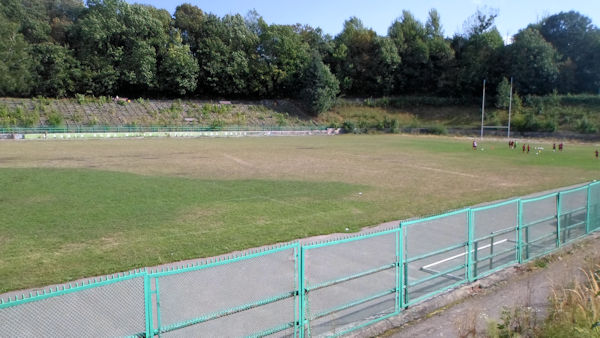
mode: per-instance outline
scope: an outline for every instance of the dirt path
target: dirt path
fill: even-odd
[[[600,232],[588,238],[571,244],[545,259],[538,260],[522,266],[509,268],[469,285],[408,309],[401,315],[375,325],[357,334],[357,336],[400,337],[485,337],[491,320],[500,323],[504,309],[518,309],[534,314],[530,322],[542,323],[547,316],[550,297],[554,286],[567,286],[576,279],[585,278],[579,268],[587,269],[600,262]]]

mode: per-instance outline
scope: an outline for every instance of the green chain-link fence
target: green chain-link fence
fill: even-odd
[[[26,337],[49,336],[73,337],[90,336],[184,337],[191,336],[275,336],[279,337],[340,336],[398,314],[406,307],[433,297],[451,288],[476,280],[513,264],[522,263],[546,254],[567,243],[600,229],[600,181],[580,187],[530,198],[509,200],[475,208],[469,208],[427,218],[407,221],[392,229],[330,241],[302,245],[298,242],[248,253],[244,255],[190,265],[158,270],[144,269],[73,284],[67,284],[47,290],[0,300],[0,337]]]

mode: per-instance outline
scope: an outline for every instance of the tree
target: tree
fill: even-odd
[[[32,81],[30,59],[28,54],[29,46],[22,34],[18,32],[19,24],[11,22],[0,13],[0,95],[5,96],[21,96],[28,95],[31,90]]]
[[[79,64],[71,54],[71,51],[65,47],[50,42],[32,46],[32,54],[34,62],[34,85],[35,83],[34,93],[38,95],[57,97],[64,97],[72,95],[76,93],[76,85],[79,75]]]
[[[510,101],[510,96],[511,86],[509,82],[506,77],[503,77],[496,89],[496,93],[495,104],[497,108],[504,109],[508,109]]]
[[[600,53],[600,30],[592,24],[591,19],[574,11],[562,12],[543,19],[536,27],[547,41],[553,45],[561,56],[561,79],[560,88],[562,92],[586,92],[597,93],[600,88],[600,62],[597,57]]]
[[[335,103],[336,97],[339,92],[339,83],[335,76],[330,72],[329,67],[324,64],[320,56],[317,52],[313,52],[311,59],[306,69],[304,70],[302,83],[304,87],[300,93],[299,98],[304,101],[308,107],[310,112],[316,115],[322,112],[329,110]]]
[[[408,11],[403,11],[402,16],[395,20],[388,30],[388,35],[397,47],[402,64],[396,73],[395,86],[395,93],[440,93],[447,84],[447,72],[454,55],[449,43],[444,38],[439,15],[436,10],[432,8],[425,26],[420,22]]]
[[[481,35],[487,32],[489,32],[495,29],[495,25],[494,22],[498,15],[498,10],[496,9],[485,8],[483,11],[479,9],[470,17],[463,23],[463,28],[465,37],[469,38],[473,36]]]
[[[269,81],[273,92],[277,96],[289,96],[294,95],[298,83],[310,59],[309,47],[308,43],[302,41],[301,37],[294,30],[293,26],[279,25],[267,25],[261,18],[260,25],[260,32],[258,50],[259,59],[266,67],[267,73],[265,74]]]
[[[555,88],[559,73],[558,54],[551,44],[546,41],[538,31],[532,28],[527,28],[514,36],[514,42],[506,48],[506,57],[507,67],[515,79],[516,84],[522,94],[537,94],[539,95],[551,93]]]
[[[503,39],[494,25],[493,22],[497,14],[493,13],[489,14],[485,14],[478,10],[465,24],[465,35],[455,35],[452,42],[457,61],[455,94],[465,96],[476,96],[480,92],[482,80],[487,79],[488,84],[493,85],[499,82],[502,71],[501,55],[504,45]]]
[[[188,95],[195,91],[197,84],[197,79],[199,68],[196,60],[191,53],[189,45],[183,44],[181,38],[177,32],[173,32],[174,37],[165,54],[162,62],[159,68],[159,80],[161,92],[176,95]]]
[[[429,51],[427,43],[426,30],[422,23],[415,19],[409,11],[403,11],[402,16],[394,21],[388,30],[388,35],[394,42],[398,50],[400,59],[402,60],[402,66],[396,74],[396,82],[400,91],[404,93],[424,92],[426,82],[424,75],[429,59]]]
[[[137,95],[142,94],[146,95],[158,89],[157,75],[158,67],[169,43],[169,33],[170,15],[165,11],[142,5],[130,5],[122,0],[88,0],[88,7],[72,27],[69,40],[75,51],[76,58],[80,61],[82,70],[82,82],[79,87],[85,91],[99,95],[119,93]]]
[[[189,43],[192,54],[196,57],[199,66],[197,91],[202,94],[236,96],[247,96],[256,88],[263,87],[252,83],[262,80],[260,75],[253,76],[252,71],[255,67],[253,62],[257,59],[258,36],[251,30],[242,16],[238,15],[230,15],[220,18],[212,14],[205,14],[197,7],[186,4],[177,7],[175,15],[175,26],[181,33],[184,43]]]
[[[396,47],[388,37],[378,37],[373,30],[365,28],[359,18],[353,17],[345,22],[343,31],[334,39],[335,46],[331,62],[336,76],[340,82],[344,93],[355,95],[380,95],[392,91],[393,75],[399,65],[400,61]]]
[[[436,10],[432,9],[429,13],[429,17],[425,25],[429,58],[427,66],[426,77],[426,82],[425,89],[427,93],[436,93],[444,95],[448,93],[446,87],[452,86],[449,71],[454,61],[454,52],[451,47],[450,42],[445,39],[443,35],[443,30],[440,23],[440,16]]]

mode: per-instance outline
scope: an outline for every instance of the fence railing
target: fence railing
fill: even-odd
[[[276,125],[264,126],[242,126],[234,125],[232,126],[70,126],[52,127],[48,126],[44,127],[0,127],[0,134],[42,134],[47,133],[51,134],[58,133],[104,133],[108,132],[112,133],[125,132],[131,133],[142,132],[193,132],[216,131],[293,131],[316,130],[326,130],[327,126],[280,126]]]
[[[398,314],[407,307],[435,296],[449,289],[474,281],[513,264],[520,264],[549,253],[563,245],[600,229],[600,181],[580,187],[531,198],[514,199],[483,206],[454,211],[441,215],[403,222],[396,228],[325,242],[302,244],[295,242],[234,257],[163,269],[144,269],[100,278],[0,300],[0,337],[60,336],[65,337],[96,336],[245,336],[249,337],[268,336],[340,336]]]

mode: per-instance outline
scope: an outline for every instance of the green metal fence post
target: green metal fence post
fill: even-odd
[[[153,315],[152,304],[151,281],[149,276],[146,270],[144,272],[144,285],[145,307],[146,331],[146,337],[153,337]]]
[[[161,320],[160,305],[159,284],[159,277],[155,277],[154,280],[155,285],[155,289],[153,293],[155,293],[156,300],[155,305],[156,303],[157,323],[158,337],[160,338],[161,336]]]
[[[493,268],[494,249],[494,237],[493,235],[490,239],[490,255],[489,270],[492,270]]]
[[[294,338],[298,337],[299,335],[298,329],[299,325],[299,296],[300,292],[299,283],[299,243],[296,243],[296,245],[294,248],[294,257],[295,271],[294,275],[295,281],[294,280],[295,285],[296,293],[294,297]]]
[[[404,234],[404,227],[401,221],[400,226],[398,233],[399,243],[399,272],[398,270],[399,278],[399,298],[398,300],[400,308],[404,308],[405,301],[406,283],[406,277],[404,265],[405,265],[405,259],[406,251],[405,253]]]
[[[474,253],[473,248],[473,240],[474,236],[473,229],[473,211],[469,208],[467,215],[468,215],[468,226],[467,233],[468,237],[467,254],[467,278],[469,282],[473,282],[475,279],[475,270],[473,258],[476,257],[476,253]]]
[[[305,252],[304,247],[300,246],[298,261],[298,279],[299,277],[298,290],[299,299],[298,310],[299,312],[297,325],[298,335],[299,338],[304,338],[305,328],[305,288],[304,283],[305,279],[304,264],[304,258]]]
[[[589,234],[590,232],[590,208],[591,188],[591,184],[588,184],[587,189],[586,211],[586,234]]]
[[[522,245],[523,247],[522,234],[522,200],[518,199],[518,213],[517,234],[517,259],[519,264],[523,263]]]
[[[561,230],[561,214],[560,210],[561,206],[561,200],[562,192],[557,193],[556,202],[556,209],[557,207],[556,214],[556,233],[557,231],[556,238],[556,245],[558,249],[561,245],[561,238],[560,234]]]
[[[396,276],[395,286],[396,284],[395,303],[395,312],[398,313],[400,312],[400,308],[401,302],[400,303],[401,285],[401,273],[400,275],[401,260],[400,256],[402,251],[400,248],[401,241],[400,237],[401,226],[400,222],[398,231],[396,231],[396,267],[395,272]]]
[[[405,309],[408,298],[407,296],[408,292],[407,282],[408,280],[408,270],[406,262],[406,254],[407,256],[406,248],[404,242],[406,238],[406,234],[404,225],[401,221],[400,226],[400,273],[402,274],[400,280],[400,307]]]

